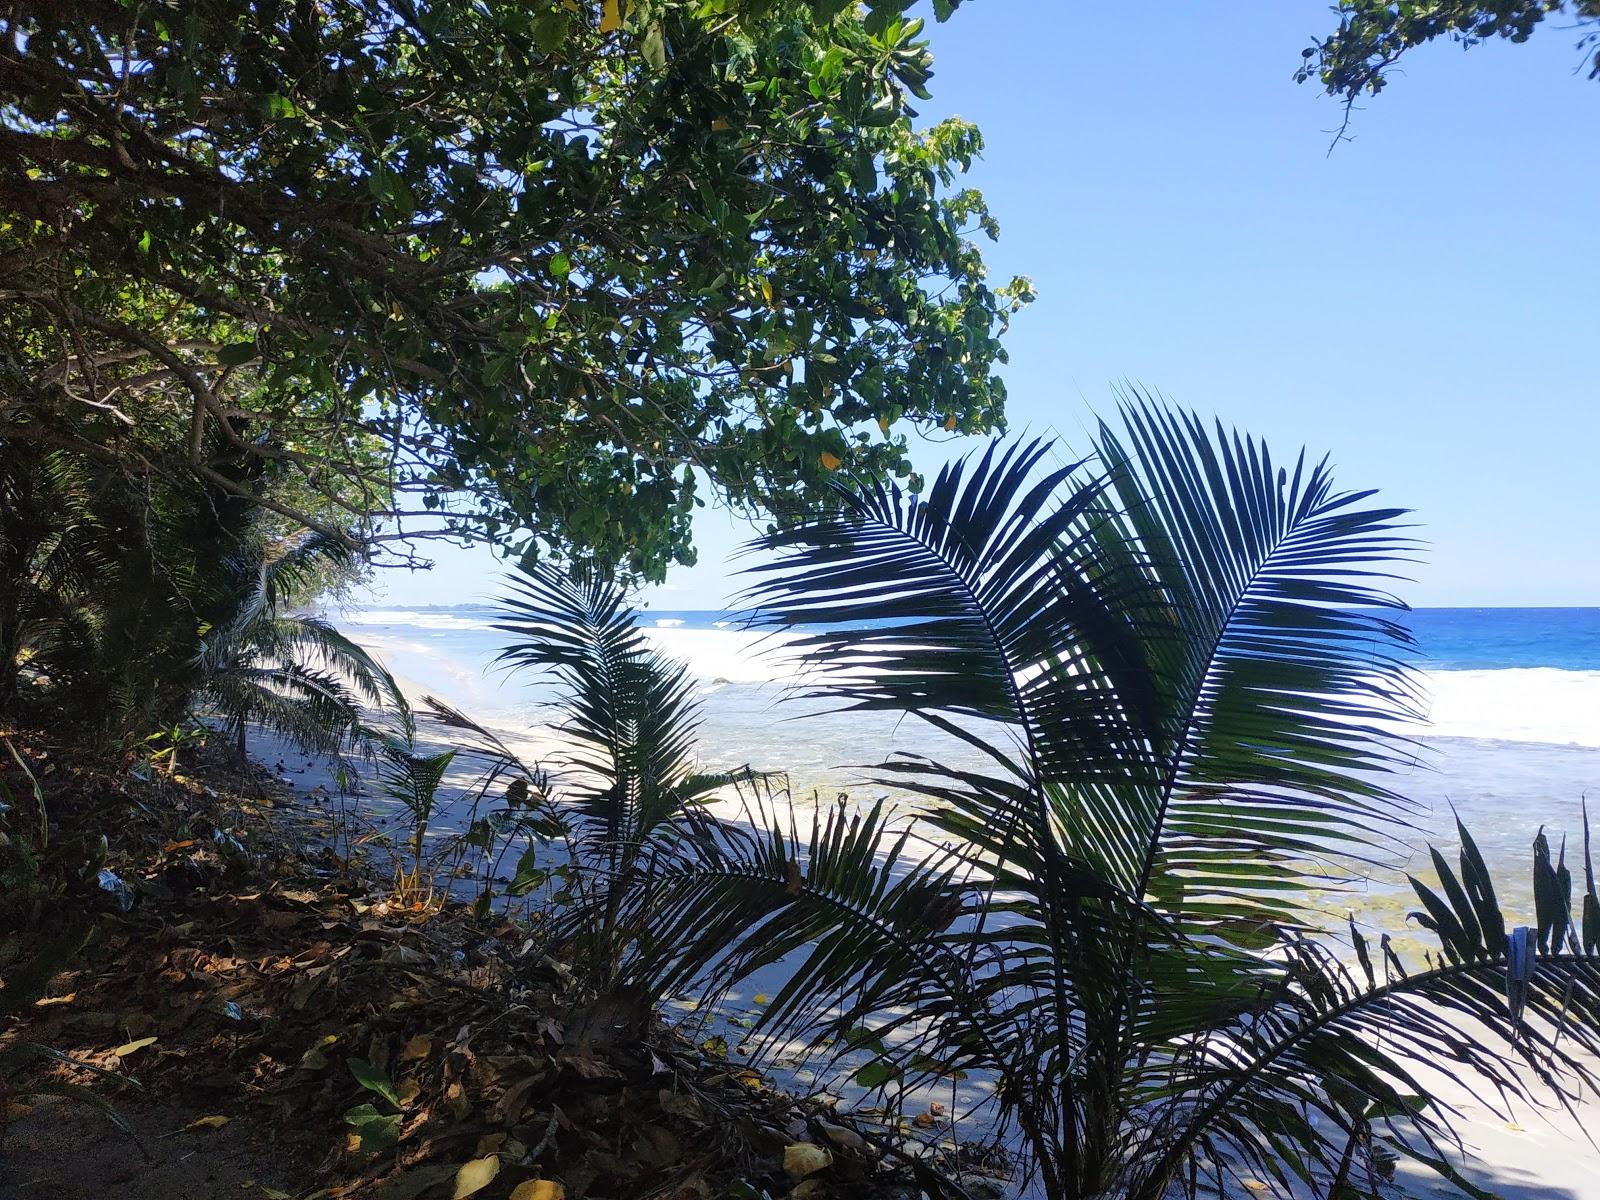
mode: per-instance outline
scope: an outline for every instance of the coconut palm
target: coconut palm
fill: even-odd
[[[384,709],[396,717],[404,734],[411,721],[408,704],[392,676],[372,654],[319,617],[283,611],[295,596],[311,589],[331,571],[349,569],[349,551],[341,542],[303,530],[289,537],[253,540],[235,564],[237,605],[229,619],[203,632],[197,662],[200,669],[195,703],[220,717],[231,734],[241,761],[247,751],[247,730],[252,724],[279,733],[309,753],[340,754],[362,745],[367,731],[364,707]]]
[[[898,756],[875,775],[923,798],[907,831],[882,807],[821,813],[807,832],[774,818],[680,840],[651,883],[654,939],[627,967],[666,986],[738,976],[786,959],[793,973],[760,1018],[766,1035],[882,1047],[859,1079],[912,1085],[957,1072],[985,1071],[1045,1196],[1152,1199],[1209,1185],[1227,1196],[1300,1183],[1328,1196],[1368,1194],[1390,1147],[1454,1177],[1448,1110],[1417,1078],[1423,1061],[1493,1095],[1528,1096],[1548,1085],[1564,1100],[1595,1080],[1592,1055],[1600,1048],[1600,911],[1590,879],[1582,923],[1570,921],[1570,872],[1542,857],[1538,929],[1509,931],[1481,857],[1463,829],[1460,872],[1435,853],[1439,887],[1414,884],[1439,950],[1409,972],[1386,939],[1375,952],[1359,934],[1340,957],[1305,899],[1385,860],[1410,811],[1384,775],[1413,752],[1395,726],[1415,713],[1408,641],[1388,579],[1410,552],[1398,511],[1335,488],[1326,462],[1276,461],[1263,444],[1137,398],[1124,407],[1125,433],[1101,424],[1091,460],[1058,464],[1048,442],[998,443],[943,470],[924,496],[872,481],[841,487],[837,509],[768,535],[749,601],[769,627],[789,633],[817,675],[807,691],[855,711],[914,715],[965,744],[979,766]]]
[[[497,628],[513,637],[499,658],[510,667],[543,673],[555,683],[562,732],[569,740],[567,801],[561,808],[579,870],[580,897],[568,926],[597,989],[609,990],[629,940],[649,919],[635,907],[630,924],[623,921],[625,902],[652,873],[655,859],[698,820],[701,804],[718,790],[751,777],[749,771],[708,772],[698,769],[693,750],[701,712],[686,665],[652,650],[639,627],[639,615],[622,583],[593,569],[534,566],[513,574]]]

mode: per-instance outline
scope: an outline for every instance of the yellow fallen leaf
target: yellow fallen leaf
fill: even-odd
[[[209,1115],[197,1118],[184,1127],[187,1130],[218,1129],[230,1122],[231,1118],[225,1115]]]
[[[842,463],[841,458],[830,452],[826,451],[822,451],[819,456],[819,460],[824,469],[829,470],[836,470]]]
[[[605,33],[620,29],[621,23],[620,0],[603,0],[600,32]]]
[[[761,993],[757,993],[753,998],[754,1003],[757,1005],[764,1006],[769,1003],[769,997]]]
[[[420,1092],[421,1088],[419,1083],[414,1079],[405,1079],[396,1085],[396,1093],[400,1100],[402,1106],[408,1106]]]
[[[1270,1190],[1270,1185],[1260,1180],[1250,1178],[1246,1178],[1242,1180],[1245,1187],[1250,1190],[1256,1192],[1264,1192]]]
[[[831,1151],[810,1142],[796,1142],[788,1145],[785,1149],[783,1159],[783,1168],[791,1177],[799,1179],[827,1168],[832,1162]]]
[[[510,1200],[565,1200],[566,1192],[564,1185],[558,1182],[539,1179],[520,1183],[511,1193]]]
[[[460,1200],[477,1192],[488,1185],[498,1175],[499,1165],[499,1158],[492,1156],[474,1159],[462,1165],[456,1174],[453,1195],[453,1200]]]
[[[128,1042],[114,1049],[112,1053],[119,1058],[128,1056],[156,1042],[157,1038],[153,1035]]]
[[[49,996],[41,998],[35,1001],[35,1007],[45,1007],[72,1003],[76,998],[76,991],[60,996]]]
[[[434,1040],[428,1035],[424,1034],[417,1034],[410,1038],[403,1047],[400,1056],[400,1061],[405,1062],[426,1058],[431,1051]]]

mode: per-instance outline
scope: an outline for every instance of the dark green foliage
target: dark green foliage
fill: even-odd
[[[62,730],[76,729],[105,747],[137,745],[153,730],[182,718],[200,672],[197,657],[201,632],[227,619],[237,603],[239,583],[231,566],[258,520],[250,503],[221,490],[188,481],[149,480],[134,488],[120,471],[89,456],[62,450],[41,453],[36,446],[0,440],[0,713]]]
[[[696,470],[737,504],[821,493],[836,467],[905,475],[910,467],[893,421],[981,431],[1002,420],[998,335],[1030,291],[1025,280],[991,288],[973,236],[997,231],[979,196],[956,183],[982,145],[976,130],[957,119],[914,130],[912,97],[925,97],[932,61],[906,3],[538,0],[514,4],[348,0],[266,7],[237,0],[141,4],[0,5],[0,346],[20,382],[0,393],[7,439],[45,448],[75,446],[140,478],[188,476],[251,498],[332,537],[382,541],[417,531],[467,530],[529,548],[578,547],[653,574],[687,559]],[[288,472],[273,490],[232,479],[213,460],[211,445]]]
[[[246,497],[185,477],[135,480],[89,453],[0,440],[0,717],[82,737],[91,746],[121,752],[142,746],[154,731],[177,729],[195,702],[223,717],[243,747],[243,729],[252,721],[277,729],[312,750],[332,751],[352,736],[361,702],[403,704],[386,672],[362,650],[321,620],[287,614],[290,606],[362,571],[344,541],[304,531],[281,533],[281,521]]]
[[[435,697],[426,696],[417,712],[401,711],[400,729],[386,732],[364,726],[358,733],[373,762],[372,773],[383,796],[404,808],[409,864],[395,863],[396,899],[426,906],[441,883],[448,892],[464,879],[476,877],[478,914],[487,916],[496,900],[522,898],[554,874],[544,870],[534,881],[534,865],[564,829],[551,803],[549,779],[541,768],[527,764],[491,731]],[[515,864],[509,879],[501,873],[510,862]],[[438,833],[439,824],[454,832]]]
[[[715,828],[676,843],[653,883],[659,931],[633,966],[646,979],[719,982],[794,955],[800,964],[759,1025],[767,1034],[877,1046],[868,1082],[916,1084],[964,1070],[989,1072],[1051,1198],[1116,1195],[1155,1200],[1197,1178],[1242,1195],[1246,1178],[1357,1195],[1394,1152],[1417,1156],[1451,1178],[1449,1114],[1411,1075],[1420,1062],[1523,1098],[1547,1082],[1566,1100],[1591,1083],[1600,1037],[1600,958],[1579,944],[1569,917],[1571,877],[1540,843],[1541,930],[1508,932],[1480,854],[1463,829],[1459,872],[1438,856],[1440,887],[1415,886],[1442,957],[1410,974],[1385,942],[1376,954],[1351,922],[1353,965],[1314,926],[1303,896],[1370,867],[1405,829],[1406,804],[1382,783],[1385,769],[1411,753],[1393,725],[1414,711],[1407,645],[1386,580],[1409,551],[1396,510],[1334,487],[1325,463],[1276,461],[1259,442],[1137,400],[1125,407],[1126,434],[1102,426],[1089,464],[1052,466],[1049,444],[999,445],[947,468],[922,498],[871,482],[847,490],[837,511],[762,542],[778,558],[760,571],[749,599],[771,626],[796,633],[813,666],[853,673],[816,679],[814,692],[852,708],[918,715],[986,756],[981,771],[905,756],[882,764],[879,777],[925,798],[908,830],[878,808],[822,814],[808,834],[759,812],[754,832]]]
[[[1577,45],[1586,53],[1600,37],[1593,27],[1600,18],[1600,4],[1595,0],[1342,0],[1334,9],[1340,20],[1338,31],[1303,50],[1304,64],[1295,76],[1300,83],[1315,77],[1329,94],[1351,103],[1385,88],[1389,73],[1407,52],[1436,39],[1448,39],[1466,48],[1496,38],[1522,43],[1545,21],[1554,21],[1560,29],[1583,29]],[[1600,52],[1594,51],[1589,78],[1600,78]]]
[[[749,771],[709,773],[698,770],[692,751],[700,712],[686,666],[654,651],[647,643],[623,586],[594,572],[567,573],[537,567],[510,577],[512,591],[502,602],[503,622],[495,627],[513,637],[499,658],[513,667],[547,673],[557,685],[562,732],[572,741],[566,794],[572,798],[561,806],[577,868],[573,919],[567,923],[580,946],[579,960],[591,966],[596,987],[609,989],[633,938],[650,924],[649,885],[658,858],[690,828],[697,827],[699,806],[717,790],[752,778]]]
[[[411,719],[406,699],[386,669],[369,652],[320,618],[284,611],[296,598],[317,590],[356,566],[346,545],[308,530],[284,538],[252,536],[230,565],[236,591],[236,609],[222,623],[202,633],[198,653],[200,670],[193,701],[210,715],[221,718],[236,740],[238,756],[244,758],[248,726],[257,725],[283,735],[308,753],[339,754],[363,744],[365,708],[388,709],[404,729]]]

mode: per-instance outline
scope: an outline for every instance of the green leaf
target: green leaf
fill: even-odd
[[[854,1081],[863,1088],[876,1089],[899,1077],[901,1071],[890,1060],[880,1058],[866,1064],[857,1070],[853,1076]]]
[[[379,1112],[368,1102],[355,1107],[344,1114],[344,1122],[351,1126],[358,1139],[358,1153],[369,1155],[383,1153],[397,1144],[402,1130],[403,1118],[400,1114],[387,1115]]]
[[[363,1059],[351,1058],[348,1062],[351,1073],[361,1086],[387,1100],[397,1108],[404,1107],[392,1082],[386,1072]]]
[[[252,342],[244,342],[223,346],[217,353],[217,360],[220,366],[233,367],[243,365],[254,360],[258,355],[257,346]]]

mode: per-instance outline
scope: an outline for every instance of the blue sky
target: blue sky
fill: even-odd
[[[1374,488],[1414,511],[1430,550],[1403,594],[1415,605],[1600,605],[1600,309],[1594,297],[1600,271],[1600,84],[1586,80],[1572,34],[1552,25],[1524,45],[1427,46],[1353,119],[1353,139],[1328,152],[1340,105],[1291,78],[1303,47],[1331,21],[1326,0],[1200,5],[1184,1],[1089,5],[1047,0],[972,0],[948,24],[931,29],[937,68],[925,119],[957,113],[980,124],[988,148],[970,181],[984,191],[1003,231],[987,256],[995,279],[1031,274],[1040,297],[1013,325],[1007,379],[1011,425],[1081,443],[1092,413],[1111,411],[1115,386],[1132,382],[1265,437],[1279,455],[1301,445],[1331,453],[1342,485]],[[386,572],[373,599],[392,604],[471,603],[495,592],[498,568],[486,552],[443,551],[431,573]],[[749,532],[710,510],[697,526],[701,565],[677,572],[648,598],[656,609],[720,607],[734,586],[724,556]],[[913,444],[919,466],[935,467],[961,443]]]

